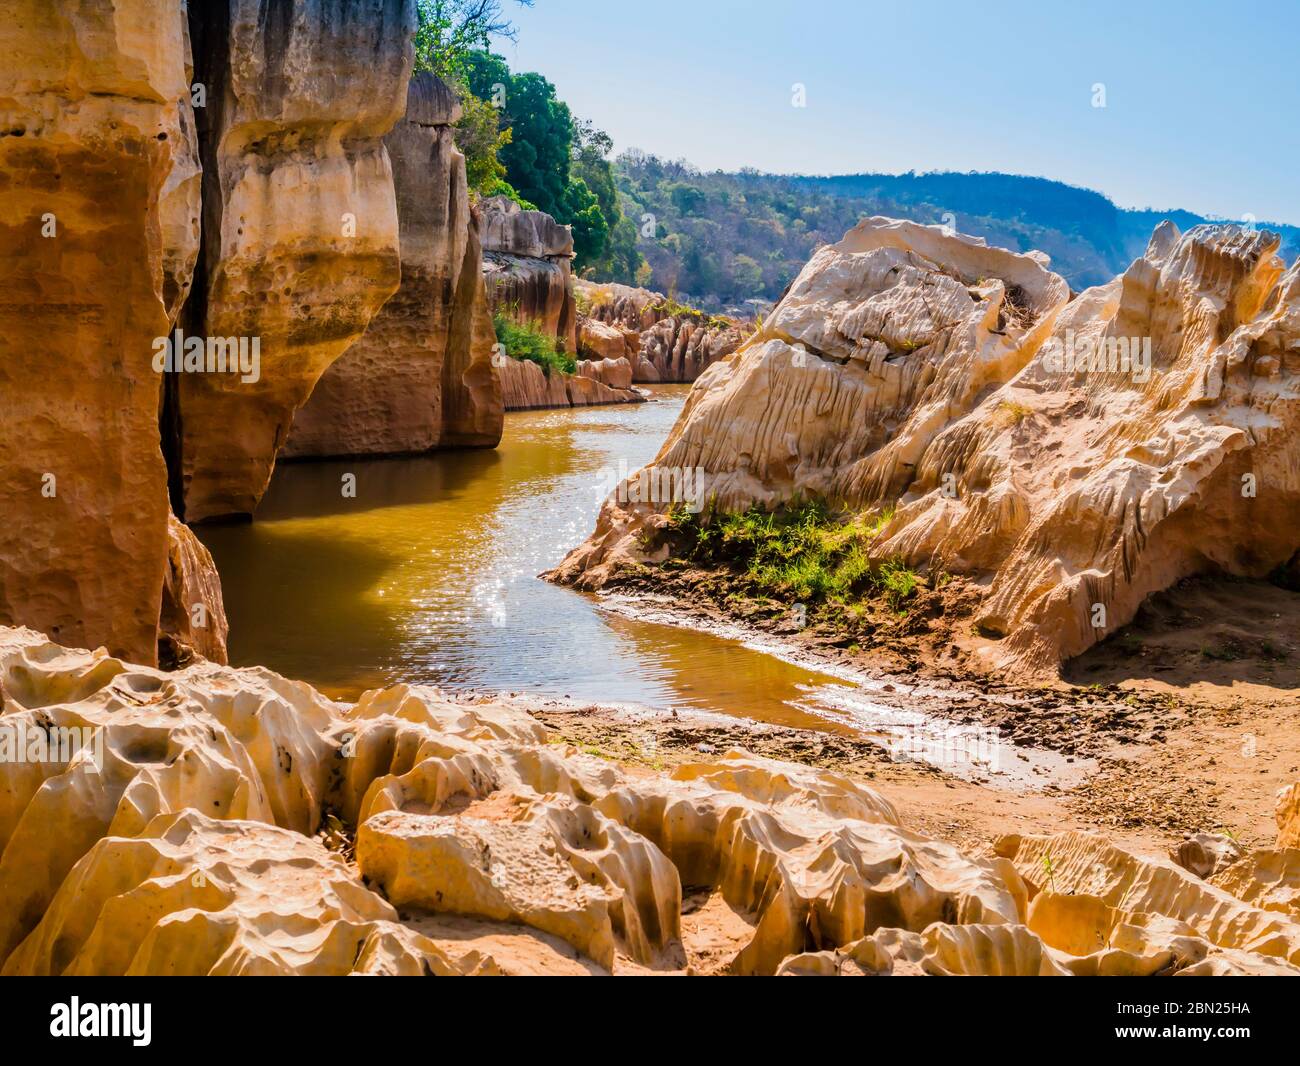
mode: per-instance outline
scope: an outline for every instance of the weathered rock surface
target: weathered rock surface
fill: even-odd
[[[1036,898],[1029,922],[1048,940],[1079,956],[1081,947],[1095,943],[1099,952],[1111,947],[1149,957],[1152,940],[1174,955],[1177,970],[1194,969],[1197,973],[1267,970],[1300,974],[1300,926],[1288,915],[1254,905],[1168,861],[1134,856],[1089,833],[1066,833],[1051,837],[1006,837],[997,843],[996,853],[1010,859],[1033,891],[1049,891],[1054,897],[1049,915]],[[1247,885],[1249,879],[1229,883]]]
[[[220,578],[211,554],[187,526],[169,514],[167,564],[159,626],[160,639],[170,644],[169,653],[175,661],[198,655],[218,664],[226,664],[229,627],[225,613]]]
[[[657,323],[641,334],[637,380],[684,383],[695,382],[707,367],[731,355],[744,341],[746,334],[739,326],[720,326],[698,321],[690,316],[673,316]]]
[[[991,667],[1046,673],[1131,620],[1145,596],[1197,572],[1263,577],[1300,551],[1300,467],[1294,456],[1300,393],[1300,263],[1284,272],[1273,235],[1202,226],[1183,235],[1167,222],[1157,230],[1146,253],[1119,279],[1075,297],[1037,254],[1018,255],[927,227],[877,218],[864,221],[839,244],[819,250],[759,332],[734,355],[704,373],[654,466],[705,470],[704,492],[724,508],[779,507],[797,498],[821,498],[856,511],[893,515],[870,546],[870,558],[973,575],[987,586],[974,623],[993,639],[982,651]],[[654,507],[604,507],[595,533],[558,571],[560,579],[596,588],[623,565],[663,550],[642,534],[658,522]]]
[[[492,197],[481,202],[483,267],[491,311],[503,313],[518,321],[535,323],[542,331],[558,340],[566,352],[577,353],[577,312],[572,279],[573,238],[570,229],[557,223],[550,215],[540,211],[525,211],[507,197]]]
[[[664,294],[645,289],[614,283],[598,283],[575,278],[575,291],[584,307],[587,317],[595,321],[624,329],[638,335],[669,316]]]
[[[632,366],[625,357],[616,359],[585,360],[578,363],[578,374],[602,383],[612,389],[627,391],[632,388],[633,373]]]
[[[413,60],[414,0],[362,0],[342,6],[319,0],[298,0],[271,8],[254,0],[230,0],[229,5],[194,7],[190,13],[197,79],[207,88],[207,106],[198,112],[204,174],[204,242],[200,279],[183,320],[191,336],[260,338],[260,371],[255,382],[229,372],[175,374],[175,455],[186,522],[254,512],[294,417],[324,372],[363,332],[399,284],[399,240],[391,164],[382,139],[402,116]]]
[[[645,397],[631,388],[630,383],[625,387],[608,384],[604,378],[622,381],[630,372],[630,368],[610,367],[584,362],[579,363],[579,373],[571,375],[553,371],[548,373],[535,362],[508,358],[498,359],[497,369],[506,410],[526,410],[644,402]]]
[[[443,374],[449,379],[450,407],[467,409],[457,416],[479,425],[476,445],[493,447],[500,439],[503,409],[491,361],[494,340],[481,273],[481,252],[471,232],[477,224],[471,216],[464,158],[454,144],[454,127],[462,109],[454,93],[433,74],[419,73],[411,80],[405,118],[383,139],[393,165],[401,248],[401,285],[358,340],[325,371],[307,403],[297,413],[282,458],[418,454],[443,444],[444,420]],[[468,444],[463,433],[454,433],[456,446]]]
[[[608,324],[579,314],[578,325],[578,356],[583,359],[627,359],[631,363],[639,356],[640,334],[621,326]]]
[[[163,383],[152,367],[154,341],[169,329],[163,294],[174,305],[187,260],[186,217],[193,206],[193,176],[180,101],[188,98],[183,17],[179,6],[132,0],[105,6],[38,0],[10,0],[0,21],[0,111],[0,186],[4,187],[0,226],[0,469],[0,623],[33,625],[71,644],[102,645],[139,661],[154,662],[168,551],[168,483],[157,431]]]
[[[1282,791],[1276,813],[1276,819],[1279,830],[1277,845],[1282,848],[1300,848],[1300,782]]]
[[[634,380],[639,383],[694,383],[705,368],[735,352],[752,330],[739,322],[680,309],[675,314],[664,294],[617,284],[601,284],[579,279],[573,285],[584,311],[579,320],[579,351],[601,359],[626,355],[634,367]]]
[[[1300,930],[1294,921],[1294,853],[1253,852],[1207,883],[1167,861],[1139,858],[1084,834],[1001,840],[996,857],[975,859],[909,830],[889,801],[854,778],[734,752],[654,777],[551,743],[542,724],[508,704],[451,702],[433,689],[400,685],[343,706],[262,669],[234,670],[203,662],[171,674],[53,645],[31,630],[0,630],[0,962],[5,974],[639,973],[644,972],[979,974],[1294,973]],[[52,745],[39,759],[13,757],[15,743],[37,735]],[[79,745],[53,742],[75,726]]]

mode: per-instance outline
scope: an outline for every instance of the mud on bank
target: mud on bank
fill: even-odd
[[[621,762],[666,767],[698,754],[700,744],[724,750],[730,746],[873,779],[889,792],[896,790],[931,833],[969,846],[1010,830],[1041,831],[1059,823],[1095,829],[1161,852],[1191,833],[1218,830],[1249,844],[1273,838],[1276,794],[1300,772],[1300,643],[1300,595],[1267,583],[1217,578],[1190,579],[1149,599],[1134,623],[1066,666],[1058,680],[1020,684],[1013,678],[989,676],[978,669],[980,647],[989,642],[971,627],[978,591],[962,579],[920,584],[903,613],[880,603],[850,621],[837,608],[809,607],[802,627],[792,605],[757,595],[743,574],[672,564],[627,570],[608,585],[601,601],[610,611],[732,633],[739,631],[805,665],[850,672],[872,683],[872,700],[915,709],[955,727],[987,727],[1017,751],[1046,751],[1089,763],[1081,780],[1059,785],[1049,779],[1033,790],[979,777],[964,780],[919,761],[896,761],[878,739],[727,721],[632,717],[605,708],[544,706],[533,711],[558,735]]]

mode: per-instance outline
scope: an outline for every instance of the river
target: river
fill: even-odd
[[[645,405],[508,413],[503,443],[494,451],[451,452],[398,460],[280,464],[254,523],[200,528],[220,570],[231,628],[230,653],[234,665],[264,665],[288,677],[305,680],[337,699],[354,700],[363,690],[404,681],[460,690],[538,694],[611,705],[696,709],[770,723],[911,739],[936,727],[948,742],[951,726],[880,704],[854,679],[813,670],[743,639],[628,616],[605,608],[599,598],[549,584],[537,578],[589,535],[615,470],[634,470],[653,458],[680,411],[689,386],[662,386]],[[1000,747],[996,738],[979,731],[978,744]],[[348,474],[355,478],[355,497],[342,492]]]

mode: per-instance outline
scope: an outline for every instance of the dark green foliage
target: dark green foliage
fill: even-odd
[[[571,375],[577,371],[575,358],[558,350],[554,338],[545,333],[534,323],[521,323],[501,311],[493,315],[494,328],[498,341],[511,358],[537,363],[549,376],[553,371]]]
[[[1142,253],[1156,224],[1168,217],[1183,230],[1207,220],[1185,212],[1123,211],[1099,193],[1046,179],[994,173],[866,174],[832,177],[766,175],[753,171],[703,173],[683,161],[668,161],[633,150],[618,157],[615,166],[624,214],[637,221],[648,213],[656,219],[655,235],[641,238],[639,246],[651,268],[650,287],[689,294],[699,304],[715,309],[758,297],[775,301],[820,244],[838,242],[860,219],[879,214],[930,224],[952,224],[961,232],[1016,251],[1044,250],[1075,290],[1109,280]],[[1283,235],[1285,252],[1300,245],[1300,229],[1259,223]]]

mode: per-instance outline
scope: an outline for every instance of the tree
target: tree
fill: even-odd
[[[456,142],[466,159],[467,181],[473,193],[480,196],[506,195],[528,206],[506,180],[506,168],[500,157],[501,150],[511,142],[512,132],[509,127],[502,127],[500,112],[486,99],[474,93],[469,86],[470,56],[488,48],[492,37],[516,38],[515,26],[502,16],[502,0],[417,0],[418,27],[415,37],[415,70],[433,73],[448,83],[461,99],[463,115],[457,126]],[[523,7],[531,7],[534,0],[516,0]]]
[[[414,41],[416,70],[429,71],[447,80],[464,82],[466,58],[470,53],[487,49],[493,37],[516,40],[517,29],[503,14],[503,0],[416,0],[418,22]],[[522,7],[531,7],[535,0],[514,0]]]

